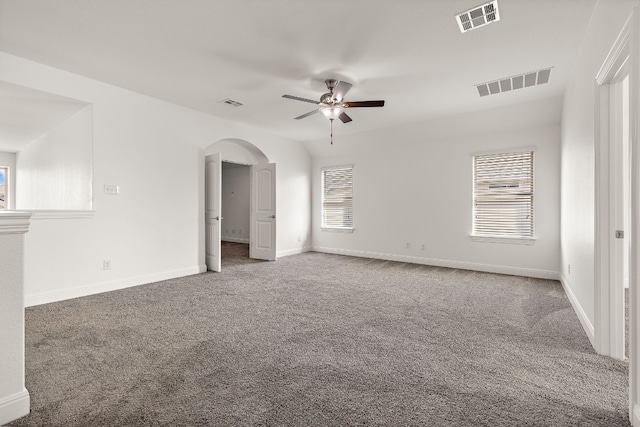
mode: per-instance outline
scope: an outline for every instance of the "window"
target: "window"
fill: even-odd
[[[353,230],[353,166],[336,167],[322,169],[322,227],[332,229]]]
[[[534,187],[533,185],[534,155],[533,151],[483,155],[475,156],[473,177],[474,181],[474,192],[473,235],[494,237],[533,238],[534,225],[533,210]]]
[[[0,210],[4,210],[8,209],[8,192],[9,188],[8,177],[8,167],[0,167]]]

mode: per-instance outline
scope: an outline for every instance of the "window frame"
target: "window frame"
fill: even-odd
[[[320,212],[320,220],[321,230],[325,231],[347,233],[352,233],[354,229],[354,167],[351,163],[346,165],[325,166],[320,169],[320,185],[321,189]],[[351,218],[351,226],[341,227],[325,224],[325,175],[327,171],[345,170],[346,169],[351,169],[351,194],[350,198]]]
[[[10,167],[6,166],[0,165],[0,170],[4,170],[4,188],[5,186],[4,193],[5,191],[4,198],[5,196],[4,204],[4,208],[0,207],[0,211],[5,211],[10,210],[11,187],[10,176]]]
[[[512,149],[496,150],[486,152],[472,153],[472,221],[470,237],[472,241],[495,243],[503,243],[533,245],[537,239],[536,236],[536,214],[535,203],[536,197],[535,174],[535,163],[537,147],[521,147]],[[480,156],[497,156],[506,155],[523,154],[526,153],[531,153],[531,172],[530,176],[531,196],[530,208],[531,216],[531,235],[525,234],[520,235],[516,234],[478,233],[476,226],[476,162],[476,158]]]

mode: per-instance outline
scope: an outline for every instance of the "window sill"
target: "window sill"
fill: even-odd
[[[501,236],[503,237],[495,236],[469,235],[470,239],[475,242],[490,243],[512,244],[525,245],[534,245],[537,239],[534,237],[515,237]]]
[[[355,229],[351,228],[335,228],[321,227],[321,231],[326,232],[346,233],[353,233]]]
[[[95,211],[93,210],[39,210],[41,209],[31,210],[27,209],[23,212],[28,212],[32,214],[31,220],[56,219],[90,219],[94,217]]]

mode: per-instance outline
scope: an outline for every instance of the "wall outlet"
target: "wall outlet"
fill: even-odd
[[[405,246],[406,249],[410,249],[410,245],[411,246],[409,242],[407,242]]]
[[[422,244],[421,246],[421,250],[425,250],[425,244]]]
[[[568,273],[570,276],[571,272],[571,266],[572,265],[568,264]]]
[[[104,194],[109,195],[118,195],[119,193],[119,186],[117,185],[109,184],[105,184],[104,187]]]
[[[111,270],[111,260],[103,260],[103,270]]]
[[[238,232],[238,234],[242,235],[242,229],[239,229]]]
[[[236,232],[236,230],[234,229],[232,229],[232,234],[235,234]]]

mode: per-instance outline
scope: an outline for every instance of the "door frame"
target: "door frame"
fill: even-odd
[[[209,145],[204,151],[201,163],[203,169],[202,180],[203,195],[201,212],[203,212],[205,217],[200,221],[202,233],[206,233],[206,210],[208,193],[206,189],[206,160],[208,156],[215,154],[219,154],[220,158],[220,164],[227,162],[241,164],[252,167],[262,164],[270,164],[269,160],[265,154],[256,146],[245,140],[230,138],[226,138],[217,141]],[[203,271],[206,271],[209,267],[206,260],[206,237],[204,244],[199,246],[204,249],[204,261]],[[251,180],[250,196],[252,204],[257,190],[253,184],[253,176]],[[253,224],[250,224],[249,237],[250,243],[250,249],[255,243],[253,230],[252,232]],[[275,253],[277,256],[277,239],[274,235],[274,240],[273,244]],[[220,178],[218,191],[221,192],[222,181]],[[275,190],[277,192],[277,184]]]
[[[620,290],[616,288],[614,265],[618,261],[612,234],[615,226],[615,210],[610,209],[616,192],[623,190],[616,187],[615,170],[615,136],[611,118],[615,103],[611,88],[627,73],[629,77],[629,120],[630,184],[629,188],[631,209],[630,230],[624,235],[629,237],[629,294],[630,313],[629,330],[629,417],[635,427],[640,427],[640,356],[638,338],[638,312],[639,304],[638,285],[640,279],[640,155],[638,142],[640,118],[639,100],[640,96],[639,56],[640,40],[640,17],[636,6],[627,21],[595,78],[595,252],[594,275],[594,347],[599,353],[618,358],[624,358],[619,346],[620,326],[619,318],[624,315],[624,304],[617,301]]]

